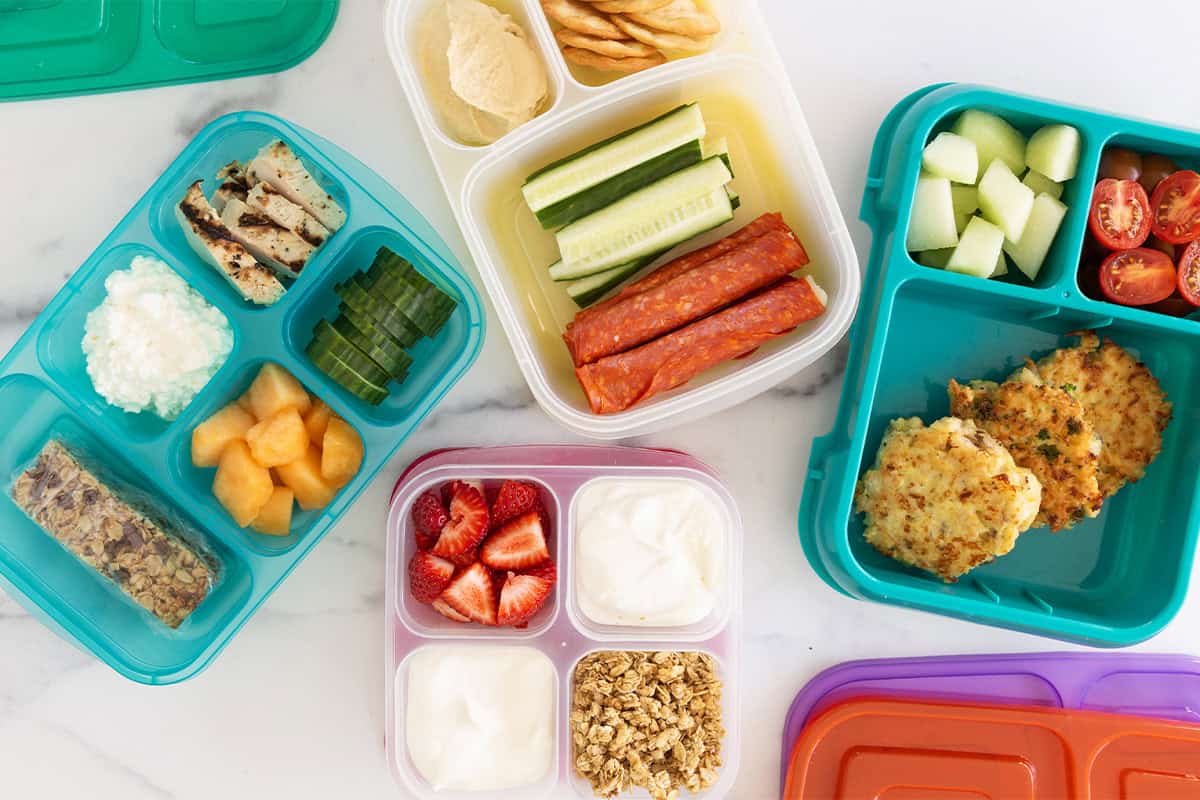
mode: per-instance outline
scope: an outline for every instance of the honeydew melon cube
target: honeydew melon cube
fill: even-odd
[[[1044,126],[1033,134],[1027,145],[1026,162],[1030,169],[1035,170],[1053,181],[1064,182],[1075,177],[1080,156],[1081,142],[1079,131],[1070,125],[1056,124]]]
[[[1003,160],[997,159],[991,163],[979,184],[979,205],[983,217],[1000,228],[1006,238],[1012,241],[1020,240],[1033,207],[1035,196],[1033,191],[1021,182]]]
[[[998,258],[995,268],[990,277],[995,278],[1002,277],[1008,274],[1009,270],[1008,266],[1008,262],[1003,252],[1002,251]]]
[[[1042,193],[1036,197],[1028,222],[1020,239],[1015,242],[1005,241],[1003,248],[1020,271],[1032,281],[1036,279],[1046,259],[1048,253],[1068,211],[1067,206],[1048,194]]]
[[[956,227],[959,234],[964,230],[974,212],[978,210],[978,189],[974,186],[951,185],[953,203],[956,219]]]
[[[1045,193],[1056,199],[1061,199],[1065,187],[1060,183],[1051,180],[1041,173],[1031,168],[1024,177],[1022,182],[1032,190],[1034,191],[1035,195]]]
[[[950,132],[941,132],[925,147],[922,159],[923,168],[934,175],[946,178],[958,184],[973,184],[978,180],[979,162],[976,144],[969,139]]]
[[[962,112],[952,129],[953,132],[974,142],[977,149],[979,167],[984,170],[997,158],[1002,159],[1015,174],[1022,174],[1026,165],[1026,141],[1023,135],[1005,120],[991,113],[974,109]]]
[[[969,213],[965,213],[961,214],[955,214],[955,221],[956,229],[960,237],[968,224],[973,214]]]
[[[950,181],[945,178],[922,174],[918,179],[907,238],[907,249],[912,252],[941,249],[956,246],[958,240]]]
[[[995,270],[1004,245],[1004,233],[1000,228],[977,215],[971,219],[959,242],[946,265],[946,270],[986,278],[990,277]]]
[[[944,269],[950,258],[955,248],[951,247],[942,249],[925,251],[917,253],[915,259],[921,265],[937,269]]]

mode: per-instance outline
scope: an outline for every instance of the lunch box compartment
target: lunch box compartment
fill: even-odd
[[[574,671],[582,656],[598,650],[660,651],[702,651],[714,658],[723,685],[722,722],[727,731],[722,746],[723,763],[717,783],[696,797],[716,798],[728,795],[739,767],[741,739],[740,676],[741,584],[741,520],[732,497],[709,468],[680,452],[596,446],[544,445],[437,450],[420,457],[402,473],[392,497],[388,526],[385,645],[385,736],[389,762],[397,782],[422,800],[469,800],[467,793],[436,793],[416,772],[407,753],[403,694],[397,703],[396,686],[403,687],[409,657],[424,647],[462,642],[477,647],[484,656],[489,648],[531,646],[546,654],[555,665],[559,689],[556,735],[558,739],[557,769],[546,783],[505,792],[488,792],[488,797],[555,798],[571,790],[584,799],[592,794],[587,781],[574,775],[570,721]],[[702,630],[672,629],[623,629],[599,637],[560,607],[574,591],[571,510],[580,487],[606,477],[626,479],[687,479],[709,489],[730,520],[727,574],[728,596],[719,622]],[[553,500],[555,539],[549,545],[559,573],[554,595],[525,632],[452,623],[409,597],[407,566],[416,544],[411,521],[411,504],[422,493],[455,479],[482,479],[489,488],[506,479],[526,480],[541,486],[544,499]],[[649,793],[639,789],[628,796],[645,799]],[[626,630],[635,631],[637,636],[621,637]]]
[[[335,145],[279,118],[255,111],[223,115],[204,128],[81,266],[0,363],[0,411],[11,388],[33,382],[40,388],[29,401],[53,397],[42,405],[78,416],[75,426],[88,432],[91,452],[132,468],[133,486],[145,487],[180,510],[222,561],[221,583],[178,630],[155,631],[134,606],[120,619],[90,615],[88,603],[98,589],[91,583],[54,590],[72,601],[66,605],[39,586],[45,570],[57,581],[64,575],[86,576],[86,568],[48,557],[46,548],[8,553],[0,535],[0,584],[43,621],[126,677],[146,684],[167,684],[189,679],[206,667],[316,543],[330,530],[403,442],[475,360],[483,343],[484,319],[481,301],[437,233],[395,189]],[[211,493],[215,470],[191,466],[191,431],[212,414],[239,397],[267,361],[280,364],[357,431],[365,446],[362,467],[324,510],[296,511],[289,536],[275,538],[237,527]],[[220,275],[190,250],[174,218],[173,207],[194,177],[206,177],[206,192],[215,189],[214,172],[230,160],[250,157],[273,138],[287,142],[348,213],[346,224],[319,250],[302,275],[274,307],[256,308],[239,297]],[[164,261],[229,319],[235,345],[225,364],[172,423],[125,413],[101,400],[85,372],[81,346],[85,316],[105,297],[104,277],[127,267],[134,255],[152,255]],[[371,413],[301,355],[307,342],[289,342],[290,330],[336,310],[326,272],[367,266],[379,244],[424,257],[428,275],[460,303],[444,331],[414,349],[413,379],[391,401],[396,414]],[[0,501],[0,527],[24,532],[27,519],[13,504]],[[33,427],[22,401],[15,401],[11,417],[22,432]],[[0,463],[13,463],[18,438],[1,436]]]
[[[303,299],[292,306],[285,323],[285,339],[291,355],[310,376],[325,383],[341,400],[374,425],[391,426],[402,424],[415,413],[429,395],[445,390],[447,380],[458,354],[467,347],[474,333],[475,325],[461,287],[448,277],[451,267],[441,256],[421,244],[411,232],[398,228],[369,227],[356,232],[319,275],[315,275]],[[305,353],[317,322],[322,319],[332,321],[338,316],[340,300],[334,286],[369,268],[381,246],[409,261],[441,290],[458,304],[442,329],[433,338],[423,337],[407,351],[414,358],[409,373],[402,383],[388,383],[389,397],[377,406],[372,406],[326,377]]]
[[[25,374],[0,378],[0,418],[11,421],[0,436],[6,445],[0,453],[0,476],[4,489],[0,504],[7,521],[0,529],[0,561],[5,567],[5,578],[23,593],[43,619],[85,642],[88,647],[131,670],[177,670],[201,655],[214,631],[224,626],[251,594],[253,579],[247,563],[220,539],[207,535],[191,514],[156,486],[145,470],[137,469],[93,435],[85,421],[76,416],[59,395],[36,378]],[[205,552],[216,575],[210,593],[176,630],[166,626],[62,545],[15,504],[10,493],[18,475],[31,466],[44,445],[54,438],[63,442],[119,496],[162,514],[181,527],[187,542]]]
[[[290,3],[285,0],[261,0],[255,3],[214,2],[210,0],[155,0],[154,28],[159,41],[168,49],[186,61],[194,62],[217,61],[234,61],[253,58],[265,52],[287,53],[303,43],[308,31],[321,28],[329,14],[328,4],[316,2]],[[219,45],[221,55],[216,60],[213,56],[214,45]],[[214,29],[221,31],[214,37]]]
[[[503,150],[490,155],[474,169],[463,190],[467,237],[473,251],[486,254],[476,261],[535,396],[554,417],[577,432],[600,438],[615,438],[676,423],[743,400],[815,360],[840,338],[857,298],[857,272],[846,270],[855,260],[848,241],[837,235],[836,209],[821,192],[821,172],[814,156],[781,135],[793,126],[784,86],[770,79],[759,61],[741,55],[698,61],[691,70],[659,68],[619,94],[609,93]],[[553,234],[542,229],[525,204],[520,189],[527,174],[586,145],[690,101],[697,101],[704,113],[709,137],[727,137],[735,183],[743,202],[736,221],[687,242],[675,252],[681,254],[721,238],[766,211],[781,211],[806,248],[812,264],[805,268],[830,295],[825,314],[757,350],[753,355],[715,367],[682,387],[617,415],[591,414],[560,335],[578,310],[562,285],[551,280],[546,268],[558,258]]]
[[[414,103],[414,111],[420,115],[426,131],[434,133],[440,145],[465,153],[484,151],[497,145],[470,145],[459,142],[444,129],[435,102],[430,98],[420,63],[422,22],[435,0],[408,0],[392,3],[385,12],[384,29],[396,71],[402,70],[419,94],[420,103]],[[536,117],[517,129],[535,125],[555,110],[564,95],[564,72],[555,42],[547,27],[538,20],[545,16],[536,0],[488,0],[488,4],[510,17],[523,28],[546,69],[550,95]],[[507,141],[513,137],[515,129],[497,141]]]
[[[151,441],[159,438],[178,421],[166,421],[149,409],[140,413],[129,413],[109,404],[96,390],[86,368],[87,361],[82,349],[86,321],[89,314],[101,305],[107,295],[105,280],[114,272],[129,269],[133,259],[139,256],[154,258],[166,264],[188,284],[194,286],[191,276],[179,269],[173,259],[141,244],[125,244],[109,250],[91,266],[81,270],[72,284],[73,291],[48,311],[46,324],[37,338],[38,357],[44,369],[79,402],[118,435],[136,441]],[[240,347],[240,333],[230,309],[201,292],[205,299],[225,316],[230,325],[234,345],[225,362],[209,382],[219,380],[223,371],[236,362]]]
[[[474,623],[457,623],[443,616],[428,605],[418,602],[410,593],[407,567],[416,551],[416,537],[411,512],[397,518],[400,559],[396,573],[396,612],[405,625],[417,634],[431,639],[444,638],[479,640],[499,640],[519,646],[522,640],[536,637],[544,633],[557,619],[563,599],[565,578],[563,571],[566,549],[566,507],[556,492],[538,478],[515,472],[501,479],[490,476],[483,479],[486,489],[495,489],[506,479],[526,481],[538,486],[552,523],[552,530],[546,531],[548,548],[558,572],[552,595],[524,628],[504,627],[489,627]],[[414,500],[426,491],[438,492],[443,484],[451,480],[472,480],[477,478],[469,474],[457,474],[431,480],[412,490],[406,508],[410,510]]]

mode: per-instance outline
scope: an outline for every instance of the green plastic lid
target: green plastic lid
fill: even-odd
[[[337,14],[339,0],[0,0],[0,100],[29,99],[114,91],[243,76],[281,70],[297,64],[316,50],[331,30]]]

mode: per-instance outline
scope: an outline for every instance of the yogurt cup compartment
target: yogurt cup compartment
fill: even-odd
[[[436,125],[401,35],[417,4],[392,0],[384,19],[390,54],[474,260],[534,397],[551,416],[573,431],[596,439],[613,439],[652,432],[718,411],[767,389],[819,358],[836,344],[847,330],[859,295],[859,266],[849,235],[803,117],[755,3],[712,2],[724,26],[709,53],[681,59],[597,87],[585,86],[569,74],[559,53],[552,53],[551,70],[565,84],[555,107],[488,148],[466,148],[448,143]],[[620,414],[596,415],[589,410],[560,335],[577,310],[562,286],[550,280],[546,268],[556,259],[552,236],[539,227],[521,199],[520,187],[528,174],[548,163],[681,104],[698,100],[712,136],[727,136],[741,206],[733,222],[681,245],[675,253],[686,252],[726,235],[766,211],[780,211],[801,238],[813,261],[804,273],[813,275],[831,297],[825,314],[741,360],[714,368],[682,387]],[[535,0],[525,0],[526,16],[537,21],[532,32],[546,48],[555,49],[551,27]]]
[[[587,654],[598,650],[671,651],[703,651],[715,659],[723,685],[724,763],[717,784],[699,796],[724,797],[736,777],[740,751],[741,528],[736,506],[711,470],[683,453],[626,448],[561,445],[439,450],[418,459],[403,474],[392,497],[388,528],[385,643],[386,740],[389,763],[398,782],[417,797],[467,800],[467,793],[436,792],[416,772],[407,753],[402,700],[397,701],[396,686],[404,686],[406,663],[413,653],[427,646],[461,642],[481,650],[518,646],[535,648],[551,659],[558,675],[557,768],[547,781],[522,790],[488,793],[499,798],[557,797],[569,790],[582,797],[592,796],[588,782],[574,774],[569,718],[575,666]],[[598,635],[561,608],[564,601],[570,609],[573,569],[568,518],[572,502],[580,487],[603,476],[630,478],[683,478],[700,482],[712,490],[730,519],[728,599],[719,623],[706,620],[705,629],[635,629],[632,637],[624,630]],[[551,549],[559,573],[554,596],[526,631],[511,631],[451,622],[408,597],[407,562],[416,546],[410,521],[410,505],[423,491],[453,479],[480,479],[489,487],[508,477],[537,483],[556,506],[550,510],[556,530]],[[634,792],[630,797],[646,797],[646,792]]]
[[[436,232],[397,191],[338,147],[277,117],[250,111],[223,116],[204,128],[92,254],[0,363],[0,405],[11,397],[13,428],[32,436],[49,428],[48,413],[67,419],[87,434],[91,451],[131,470],[134,485],[169,500],[222,559],[223,581],[178,630],[156,631],[135,607],[111,616],[93,614],[99,591],[91,582],[65,586],[86,571],[46,546],[11,549],[0,543],[0,581],[44,622],[134,681],[162,684],[189,679],[207,665],[374,478],[392,454],[473,362],[483,342],[482,303]],[[210,494],[214,472],[190,465],[191,430],[209,415],[241,395],[262,363],[278,362],[357,431],[365,444],[362,468],[323,511],[297,512],[291,534],[277,539],[238,528]],[[188,247],[174,220],[173,208],[192,179],[211,179],[228,160],[252,157],[262,145],[278,137],[289,144],[349,214],[345,226],[327,241],[277,305],[254,309]],[[79,348],[86,314],[104,298],[103,277],[127,266],[134,255],[152,255],[164,261],[228,318],[236,343],[224,365],[172,423],[125,413],[104,403],[91,386]],[[439,336],[418,346],[409,380],[380,411],[351,398],[301,355],[308,340],[291,342],[290,331],[325,314],[331,279],[380,244],[425,256],[426,273],[460,303]],[[35,532],[53,544],[12,502],[0,501],[0,527],[18,532],[22,542],[36,541]],[[26,446],[15,434],[1,438],[0,465],[19,463],[15,451]]]

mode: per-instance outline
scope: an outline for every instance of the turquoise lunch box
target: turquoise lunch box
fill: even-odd
[[[884,121],[872,152],[861,216],[874,233],[863,297],[850,339],[850,357],[833,432],[814,441],[799,513],[799,534],[809,562],[827,584],[848,595],[1100,647],[1120,647],[1140,642],[1159,632],[1179,610],[1187,591],[1200,523],[1200,314],[1178,318],[1091,299],[1080,288],[1076,272],[1087,233],[1087,215],[1103,149],[1110,145],[1166,154],[1185,168],[1200,168],[1200,134],[975,86],[942,85],[925,88],[903,100]],[[1164,435],[1162,451],[1143,477],[1107,501],[1100,516],[1056,534],[1043,527],[1023,533],[1011,553],[949,584],[881,555],[864,539],[862,515],[852,510],[856,481],[873,463],[888,423],[896,417],[919,416],[928,423],[950,413],[946,387],[951,378],[1002,380],[1030,356],[1036,359],[1073,341],[1067,333],[1090,328],[1129,350],[1152,370],[1174,405],[1174,418]],[[1083,146],[1078,175],[1066,185],[1063,200],[1070,209],[1043,269],[1032,284],[1015,269],[1004,279],[985,280],[917,265],[906,251],[905,242],[924,144],[970,107],[1001,115],[1027,135],[1047,123],[1066,123],[1080,130]]]

